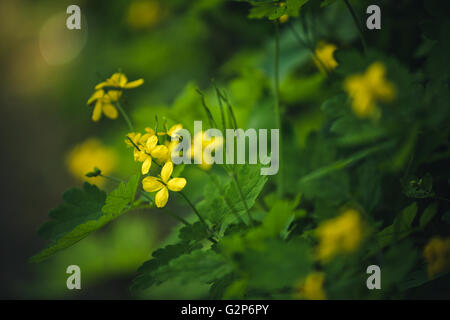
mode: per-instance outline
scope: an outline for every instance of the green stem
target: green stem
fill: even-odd
[[[283,136],[281,119],[282,119],[280,107],[280,99],[279,76],[279,60],[280,46],[279,25],[278,20],[275,24],[275,44],[274,67],[274,89],[275,107],[276,125],[280,132],[280,140],[279,144],[280,150],[280,166],[278,176],[278,180],[277,193],[280,198],[284,195],[283,185],[283,162],[282,164],[283,153],[282,134]]]
[[[348,0],[343,0],[347,7],[358,30],[361,41],[363,48],[364,52],[367,52],[367,46],[363,31],[362,27],[354,10]]]
[[[251,216],[250,211],[245,199],[242,189],[240,185],[235,171],[233,167],[232,172],[232,177],[236,185],[242,202],[243,202],[246,212],[248,216],[250,225],[254,226],[253,225],[253,220]]]
[[[130,131],[133,132],[135,131],[131,121],[130,120],[124,109],[122,107],[120,101],[117,101],[116,106],[117,107],[119,111],[122,115],[126,122],[128,126]]]

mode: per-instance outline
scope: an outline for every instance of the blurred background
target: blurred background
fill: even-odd
[[[97,165],[105,174],[125,178],[139,169],[123,140],[128,128],[121,118],[114,121],[104,118],[98,124],[91,121],[92,108],[86,105],[95,85],[120,70],[131,80],[142,78],[146,81],[143,86],[127,92],[125,107],[139,131],[154,124],[155,115],[171,124],[182,122],[188,129],[193,120],[205,118],[196,88],[204,89],[209,103],[215,104],[211,82],[226,88],[236,109],[240,127],[272,128],[275,120],[272,114],[273,26],[268,21],[247,19],[249,4],[222,0],[187,0],[48,1],[0,1],[0,63],[2,74],[0,96],[2,120],[1,132],[2,144],[2,213],[0,217],[0,298],[107,298],[118,299],[141,298],[206,298],[208,287],[192,285],[182,292],[172,290],[172,282],[136,295],[129,292],[130,282],[139,267],[162,242],[170,241],[177,223],[157,211],[143,210],[127,215],[79,243],[39,265],[31,265],[26,260],[46,245],[36,234],[37,229],[47,218],[48,211],[61,202],[61,192],[73,186],[81,186],[85,179],[84,174]],[[319,128],[323,121],[321,114],[311,107],[324,96],[324,74],[320,72],[305,48],[300,48],[294,37],[286,28],[282,28],[280,69],[282,101],[287,106],[297,147],[303,147],[308,133]],[[358,41],[358,34],[344,5],[331,5],[315,22],[316,38],[347,46]],[[408,63],[419,39],[414,9],[403,10],[402,5],[409,1],[398,1],[390,6],[393,17],[385,20],[387,30],[394,26],[409,36],[398,38],[392,53]],[[83,290],[68,291],[66,287],[66,266],[76,264],[81,267]],[[72,4],[80,5],[83,24],[81,30],[67,30],[66,25],[66,8]],[[194,200],[201,197],[202,173],[188,167],[184,174],[190,178],[190,188],[186,191]],[[389,48],[396,33],[379,33],[368,37],[377,37],[379,44]],[[98,178],[89,181],[108,191],[114,186]],[[169,204],[181,212],[189,210],[174,203]],[[354,4],[362,12],[364,5]]]

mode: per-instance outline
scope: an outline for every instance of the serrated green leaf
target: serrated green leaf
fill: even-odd
[[[142,290],[156,284],[160,284],[162,282],[157,278],[155,277],[155,273],[158,268],[168,264],[172,260],[184,254],[190,253],[192,251],[201,247],[197,244],[191,244],[188,242],[182,242],[172,245],[168,245],[153,252],[152,256],[153,258],[145,262],[138,270],[139,275],[134,279],[131,288],[133,290]]]
[[[181,255],[181,256],[172,260],[166,265],[162,266],[155,271],[153,275],[158,281],[163,282],[172,279],[178,279],[182,282],[194,281],[204,283],[210,283],[215,280],[223,277],[232,271],[232,266],[219,254],[212,250],[197,250],[187,254]]]
[[[85,183],[83,189],[73,188],[63,194],[64,203],[49,213],[49,217],[53,219],[42,226],[38,233],[41,236],[51,241],[50,245],[39,253],[30,258],[30,262],[40,262],[46,259],[55,253],[68,247],[78,242],[90,234],[90,233],[99,229],[120,215],[124,213],[125,207],[133,201],[137,188],[139,177],[133,176],[127,184],[121,183],[107,198],[103,191],[99,190],[96,186]]]

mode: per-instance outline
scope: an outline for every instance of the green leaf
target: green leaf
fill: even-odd
[[[106,199],[106,202],[102,210],[105,214],[109,214],[114,217],[121,214],[128,205],[133,203],[137,190],[139,183],[139,175],[133,175],[126,184],[122,182],[119,186],[108,195]]]
[[[83,189],[75,188],[69,190],[63,194],[63,199],[65,203],[50,211],[49,216],[52,220],[44,224],[37,233],[46,239],[51,241],[50,245],[39,253],[30,258],[30,262],[41,262],[57,252],[71,246],[86,237],[92,232],[97,230],[124,213],[125,207],[133,202],[139,180],[139,176],[133,176],[126,185],[122,182],[107,198],[104,192],[100,190],[94,185],[87,183],[83,184]]]
[[[239,192],[234,181],[229,176],[223,179],[211,178],[216,180],[212,180],[206,185],[204,193],[204,199],[198,205],[198,209],[204,218],[208,220],[212,223],[223,228],[229,223],[233,222],[240,217],[246,215],[245,205],[241,199]],[[253,207],[257,198],[261,192],[268,178],[260,174],[260,165],[235,165],[237,180],[239,181],[245,201],[249,209]]]
[[[208,231],[203,223],[199,221],[191,225],[185,226],[181,229],[180,230],[179,237],[181,240],[190,241],[192,240],[195,241],[206,239],[209,236]]]
[[[166,265],[162,266],[155,271],[153,275],[160,283],[171,279],[178,279],[183,283],[194,281],[204,283],[209,283],[226,275],[232,271],[232,267],[223,257],[212,250],[197,250],[187,254],[181,255],[181,256],[172,260]]]
[[[296,17],[299,15],[300,10],[302,6],[306,4],[309,0],[286,0],[286,4],[287,10],[286,12],[289,16]]]
[[[433,218],[436,215],[438,207],[438,203],[436,202],[434,202],[431,204],[425,209],[420,218],[420,227],[422,228],[426,227],[426,226]]]
[[[417,203],[414,202],[409,206],[404,209],[394,220],[393,224],[387,227],[378,233],[378,242],[380,247],[382,248],[386,246],[396,239],[399,240],[407,236],[411,231],[411,227],[414,219],[417,213],[418,208]]]
[[[156,272],[158,268],[167,265],[172,260],[178,257],[200,248],[200,246],[196,244],[191,244],[188,242],[183,242],[171,245],[167,245],[166,247],[158,249],[152,253],[153,258],[145,262],[138,270],[139,274],[133,281],[131,288],[133,290],[142,290],[156,284],[160,284],[162,281],[155,277]]]

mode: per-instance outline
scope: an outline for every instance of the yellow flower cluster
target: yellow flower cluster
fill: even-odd
[[[326,262],[338,254],[343,253],[349,253],[357,249],[361,242],[364,234],[363,229],[363,223],[359,213],[354,209],[348,209],[337,217],[324,222],[317,228],[317,235],[319,239],[319,244],[317,253],[319,260]]]
[[[314,62],[321,72],[325,73],[334,70],[338,65],[338,64],[333,55],[337,48],[337,45],[331,44],[324,42],[320,42],[317,47],[315,51],[315,56],[312,57]]]
[[[171,159],[171,154],[179,142],[171,139],[178,136],[177,132],[182,129],[182,124],[177,124],[168,129],[167,126],[164,132],[158,132],[156,135],[154,130],[150,128],[146,128],[144,134],[133,132],[129,133],[125,142],[130,146],[134,148],[134,160],[142,163],[141,171],[144,176],[149,173],[152,163],[155,162],[162,168],[159,176],[147,176],[142,181],[143,189],[148,192],[157,192],[155,196],[155,203],[157,207],[161,208],[166,205],[169,197],[169,190],[176,192],[180,191],[186,186],[186,180],[183,178],[171,178],[173,170],[173,163]],[[167,138],[164,145],[159,144],[158,136],[167,136],[170,140],[170,142]]]
[[[424,255],[428,265],[427,269],[429,277],[433,277],[438,274],[449,269],[450,269],[450,237],[443,238],[439,237],[433,237],[424,248]]]
[[[88,180],[85,174],[92,170],[95,166],[101,168],[102,173],[108,175],[116,166],[118,157],[114,149],[106,147],[101,141],[95,138],[89,138],[69,151],[66,158],[66,162],[67,168],[73,177],[82,181]],[[97,185],[102,186],[105,180],[100,177],[89,178],[90,182],[94,181]]]
[[[311,300],[326,300],[326,295],[324,291],[324,283],[325,277],[324,273],[320,272],[314,272],[309,274],[296,288],[295,298]]]
[[[206,150],[214,150],[217,148],[221,148],[224,142],[223,137],[209,137],[204,130],[195,134],[194,138],[188,153],[192,159],[196,159],[200,162],[199,167],[206,171],[212,167],[212,163],[211,152],[203,152]],[[201,146],[201,150],[196,151],[194,146]]]
[[[143,84],[143,79],[139,79],[134,81],[129,82],[126,76],[122,73],[114,73],[111,77],[95,86],[95,90],[96,90],[88,100],[86,104],[90,105],[95,102],[94,108],[92,116],[92,120],[96,122],[101,119],[102,114],[111,119],[116,119],[118,116],[118,112],[114,103],[118,102],[122,94],[122,90],[135,88]]]
[[[350,76],[345,80],[344,87],[347,92],[352,99],[352,107],[356,115],[362,118],[369,117],[378,118],[381,114],[379,109],[376,104],[379,101],[388,102],[393,100],[396,94],[394,85],[385,79],[386,70],[384,65],[379,62],[375,62],[370,65],[364,74],[357,74]]]

